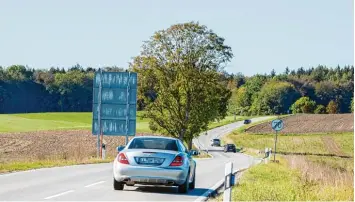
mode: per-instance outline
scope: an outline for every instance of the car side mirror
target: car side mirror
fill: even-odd
[[[117,152],[121,152],[125,147],[126,146],[121,146],[123,145],[119,146],[116,148]]]

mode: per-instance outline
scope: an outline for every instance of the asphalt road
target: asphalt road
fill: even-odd
[[[93,201],[97,200],[102,201],[194,201],[210,189],[224,177],[224,165],[231,160],[234,164],[234,169],[239,169],[248,167],[257,161],[256,159],[242,154],[234,153],[226,153],[215,151],[210,151],[214,158],[206,159],[197,159],[196,182],[196,188],[187,194],[178,194],[176,188],[163,186],[159,187],[139,186],[125,186],[124,191],[114,191],[112,184],[112,163],[102,164],[82,165],[63,167],[41,169],[0,175],[0,201],[9,201],[13,200],[20,201],[28,201],[32,200],[39,201],[57,201]],[[211,138],[220,137],[243,125],[242,121],[231,124],[214,129],[208,132],[208,135],[201,135],[200,138],[194,141],[199,147],[217,150],[222,150],[222,148],[212,148],[208,146]],[[267,118],[260,118],[252,119],[253,122],[262,120]]]

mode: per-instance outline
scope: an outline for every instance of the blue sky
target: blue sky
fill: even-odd
[[[216,1],[208,0],[183,0],[177,1],[149,0],[101,0],[60,0],[55,1],[41,0],[0,0],[0,65],[7,66],[14,64],[22,64],[34,68],[48,68],[52,66],[69,67],[78,63],[84,66],[98,67],[114,65],[126,67],[133,56],[138,55],[143,41],[148,39],[155,31],[168,28],[171,24],[193,21],[199,21],[226,39],[226,44],[231,46],[235,57],[225,69],[231,73],[241,72],[247,75],[269,72],[274,68],[278,72],[283,72],[286,66],[292,69],[314,66],[321,64],[329,66],[354,64],[354,31],[353,4],[352,0],[223,0]]]

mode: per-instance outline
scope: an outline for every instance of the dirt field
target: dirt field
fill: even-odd
[[[298,134],[307,133],[320,133],[343,132],[354,132],[354,114],[303,114],[301,115],[295,115],[283,118],[282,119],[284,123],[284,129],[280,133]],[[270,122],[264,123],[259,125],[253,126],[246,130],[247,133],[272,133],[274,132],[271,127],[271,120]]]
[[[90,130],[64,130],[62,131],[44,131],[32,132],[10,133],[6,133],[0,134],[0,163],[15,161],[48,160],[53,159],[84,159],[92,157],[96,157],[96,151],[97,137],[92,135]],[[125,141],[125,137],[104,136],[104,140],[107,145],[107,156],[114,156],[116,152],[115,148],[119,145],[123,145]],[[144,135],[142,134],[137,134],[137,136]]]

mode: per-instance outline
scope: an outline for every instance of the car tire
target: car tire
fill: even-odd
[[[189,172],[184,183],[183,184],[178,186],[178,193],[187,193],[189,188],[189,174],[190,176]]]
[[[193,180],[190,184],[189,182],[189,189],[192,189],[190,190],[195,189],[195,182],[196,174],[194,171],[194,175]]]
[[[113,179],[113,186],[114,190],[123,190],[124,188],[124,183],[116,181],[117,180]]]

